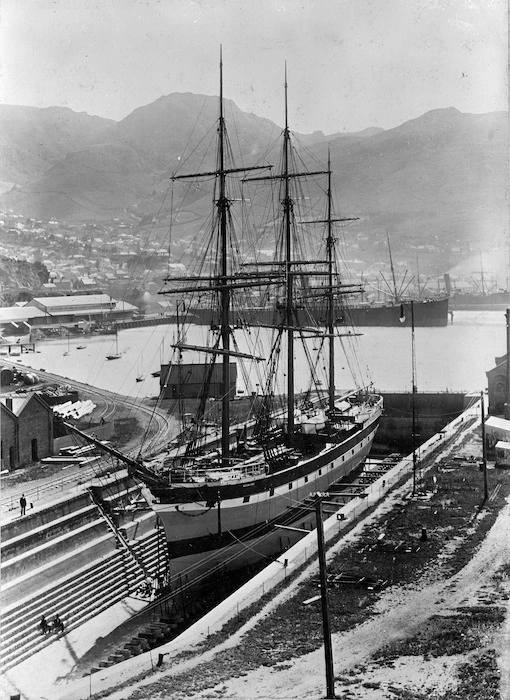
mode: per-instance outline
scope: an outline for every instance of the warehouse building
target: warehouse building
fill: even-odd
[[[4,307],[0,309],[0,335],[11,338],[24,337],[37,328],[57,328],[63,325],[77,325],[81,322],[104,323],[110,323],[131,319],[138,310],[136,306],[123,301],[119,301],[105,294],[62,296],[50,297],[38,297],[22,306]]]
[[[80,321],[111,322],[131,319],[138,310],[135,306],[123,301],[118,301],[106,294],[91,294],[85,295],[45,297],[36,297],[26,305],[38,309],[45,314],[46,325],[58,323],[65,324],[76,323]]]

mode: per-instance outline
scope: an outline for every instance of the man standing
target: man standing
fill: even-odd
[[[45,635],[51,631],[51,628],[44,615],[43,615],[40,622],[40,628],[43,635]]]
[[[20,499],[21,516],[24,516],[26,513],[26,506],[27,502],[25,497],[23,493]]]

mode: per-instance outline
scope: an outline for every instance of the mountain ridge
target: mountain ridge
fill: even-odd
[[[325,135],[320,131],[298,136],[297,141],[312,155],[325,163],[329,146],[341,211],[359,215],[368,234],[389,228],[399,237],[412,235],[419,244],[428,245],[437,237],[468,242],[468,246],[483,245],[485,235],[501,238],[507,234],[508,124],[505,111],[471,115],[452,108],[434,109],[391,129],[368,128],[360,132]],[[1,206],[42,220],[82,221],[126,216],[134,208],[148,214],[158,211],[173,172],[214,168],[214,162],[203,162],[207,145],[215,140],[219,98],[191,93],[172,93],[136,110],[118,122],[71,111],[66,108],[45,108],[44,114],[31,107],[19,130],[11,130],[2,131],[2,119],[8,109],[0,105],[0,180],[8,181],[18,170],[20,181],[0,198]],[[238,163],[257,163],[270,144],[278,138],[282,128],[266,119],[239,109],[232,100],[225,100],[224,116],[231,133],[231,146]],[[196,196],[197,213],[203,213],[211,198],[203,191]],[[15,139],[15,134],[23,135],[25,146]],[[39,136],[39,146],[29,141]],[[5,145],[10,132],[11,144]]]
[[[66,107],[53,107],[41,108],[26,106],[0,104],[0,181],[21,185],[28,184],[36,177],[42,175],[68,152],[78,147],[84,147],[112,122],[101,117],[91,116],[83,112],[78,113]]]

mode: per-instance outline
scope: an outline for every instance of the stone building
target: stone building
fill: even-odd
[[[53,455],[53,411],[36,393],[32,393],[27,397],[2,398],[0,402],[1,436],[1,459],[2,469],[15,469],[37,463],[40,459]]]

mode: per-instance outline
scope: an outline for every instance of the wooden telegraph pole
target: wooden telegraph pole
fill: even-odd
[[[417,389],[416,370],[416,357],[415,334],[414,307],[414,302],[412,299],[410,302],[411,328],[411,348],[412,370],[412,461],[413,465],[412,470],[412,496],[416,496],[417,486],[417,461],[416,446],[417,431],[416,400]],[[400,320],[403,324],[405,320],[405,307],[402,302],[400,309]]]
[[[508,418],[508,413],[510,409],[510,309],[507,308],[505,313],[506,321],[506,336],[507,334],[506,343],[506,403],[504,411],[504,418]]]
[[[416,443],[417,434],[416,433],[417,426],[416,413],[416,395],[417,391],[416,374],[416,358],[415,335],[414,310],[414,303],[412,299],[410,303],[411,313],[411,323],[412,345],[412,434],[413,466],[413,479],[412,496],[416,495],[417,485],[417,466]]]
[[[325,553],[324,532],[322,516],[322,498],[320,493],[316,505],[317,534],[320,580],[323,628],[325,660],[326,680],[327,693],[326,699],[335,699],[333,660],[331,632],[327,583],[326,560]]]
[[[488,499],[488,489],[487,470],[486,447],[485,424],[484,392],[482,390],[481,395],[481,426],[482,448],[482,463],[484,486],[484,504]]]

